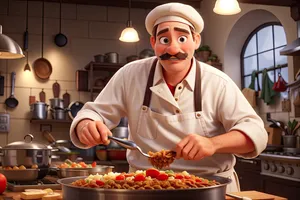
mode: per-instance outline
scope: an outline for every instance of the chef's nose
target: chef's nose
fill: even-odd
[[[180,47],[178,42],[176,41],[178,40],[172,40],[172,41],[169,45],[167,49],[167,53],[171,54],[169,55],[174,55],[178,53],[179,51],[180,53]]]

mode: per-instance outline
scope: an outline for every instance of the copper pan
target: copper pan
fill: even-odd
[[[43,0],[42,11],[42,43],[41,54],[41,58],[39,58],[34,62],[33,67],[34,70],[37,77],[43,80],[48,80],[52,72],[52,66],[50,62],[46,59],[43,56],[44,37],[44,2]]]

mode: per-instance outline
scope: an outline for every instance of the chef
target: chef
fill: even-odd
[[[177,171],[187,171],[198,176],[205,175],[214,175],[232,178],[232,183],[227,186],[227,191],[238,191],[239,187],[237,179],[233,169],[236,161],[234,155],[245,158],[252,158],[258,156],[267,145],[267,136],[263,122],[250,105],[234,82],[224,73],[213,67],[198,61],[193,56],[194,52],[199,46],[201,42],[200,34],[204,27],[203,19],[197,11],[191,6],[179,3],[167,3],[154,8],[147,16],[145,21],[146,29],[151,36],[150,41],[156,56],[132,62],[119,69],[93,103],[88,101],[74,119],[70,131],[71,139],[76,146],[82,148],[89,148],[96,145],[109,143],[107,136],[112,134],[110,130],[117,126],[122,117],[127,117],[129,125],[129,139],[135,142],[145,152],[151,151],[156,152],[163,149],[176,151],[176,160],[170,165],[170,169]],[[150,168],[152,167],[146,158],[137,151],[127,150],[127,159],[131,171]]]

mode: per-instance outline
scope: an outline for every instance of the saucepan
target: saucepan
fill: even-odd
[[[81,176],[86,176],[100,174],[106,174],[113,171],[114,166],[98,165],[96,167],[88,168],[51,168],[56,171],[59,178],[63,178]]]
[[[2,174],[6,177],[7,181],[15,181],[19,182],[32,181],[37,180],[39,176],[39,171],[41,171],[41,169],[15,169],[17,170],[9,169],[0,169],[0,173]]]

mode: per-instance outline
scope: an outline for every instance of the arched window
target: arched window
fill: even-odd
[[[250,85],[252,72],[255,70],[258,72],[258,78],[255,82],[255,88],[257,92],[262,86],[262,73],[263,69],[267,68],[269,77],[273,82],[277,82],[278,73],[282,73],[281,74],[284,80],[288,81],[288,77],[287,56],[280,55],[280,50],[287,45],[286,36],[283,28],[280,23],[275,22],[273,23],[267,23],[262,25],[257,28],[250,34],[245,43],[242,50],[241,56],[242,88],[248,87]]]

